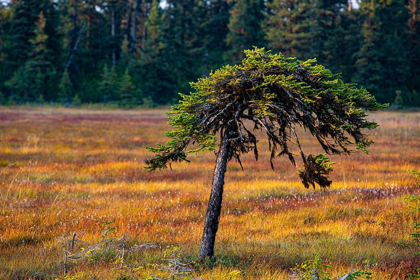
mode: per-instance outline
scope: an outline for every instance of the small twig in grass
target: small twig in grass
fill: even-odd
[[[136,245],[130,248],[129,250],[132,251],[137,251],[149,249],[157,249],[161,247],[155,244],[143,244],[141,245]]]
[[[68,251],[65,250],[64,253],[65,253],[64,264],[64,274],[65,276],[68,272],[67,261]]]
[[[124,264],[125,248],[126,247],[125,240],[125,236],[124,234],[121,240],[122,246],[122,255],[121,260],[120,269],[122,269]]]
[[[75,241],[76,233],[73,233],[72,242],[71,240],[71,245],[72,251],[74,249],[74,245]]]
[[[315,266],[314,271],[313,279],[311,280],[319,280],[319,275],[317,270]]]
[[[351,276],[355,270],[356,269],[352,269],[349,273],[345,275],[338,279],[339,280],[344,280]]]

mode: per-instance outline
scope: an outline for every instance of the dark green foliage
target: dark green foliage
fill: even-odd
[[[31,69],[32,76],[35,76],[34,82],[35,86],[35,96],[42,96],[47,98],[47,100],[52,100],[56,96],[52,96],[52,91],[54,85],[53,80],[55,80],[55,71],[53,63],[50,60],[51,55],[50,50],[47,46],[49,37],[46,33],[46,19],[42,10],[39,16],[39,19],[36,24],[35,34],[34,38],[29,40],[33,47],[32,56],[28,62]]]
[[[70,100],[73,94],[73,89],[71,81],[67,70],[63,73],[59,87],[58,99],[56,100],[60,103],[65,105],[69,105],[70,104]]]
[[[103,83],[103,65],[114,66],[117,79],[121,79],[128,68],[135,91],[133,98],[135,104],[166,104],[176,102],[178,92],[189,92],[191,88],[188,82],[204,76],[228,63],[239,63],[244,56],[242,50],[256,46],[268,46],[275,51],[281,51],[287,56],[295,56],[301,59],[317,58],[320,63],[335,72],[342,73],[343,80],[365,86],[380,102],[394,102],[397,96],[401,106],[420,106],[420,42],[420,5],[418,0],[360,1],[360,8],[351,8],[346,0],[274,0],[270,1],[256,0],[166,0],[85,0],[47,0],[31,1],[15,0],[6,5],[4,1],[0,8],[0,88],[6,100],[17,102],[36,102],[42,94],[46,102],[63,102],[62,90],[59,86],[65,70],[72,85],[72,97],[77,93],[83,103],[104,103],[104,94],[98,90]],[[120,92],[116,92],[105,101],[122,105]],[[41,11],[46,20],[41,35],[37,24]]]
[[[24,102],[29,102],[40,101],[39,97],[48,98],[50,101],[52,98],[50,89],[54,87],[55,70],[52,63],[48,59],[49,52],[47,46],[48,35],[45,32],[46,20],[42,11],[41,11],[38,22],[36,24],[35,37],[29,40],[32,46],[32,55],[29,60],[16,70],[10,80],[5,83],[12,91],[14,96],[18,97],[18,100]]]
[[[20,103],[22,100],[27,101],[33,101],[35,98],[34,93],[32,90],[31,79],[30,75],[31,69],[27,63],[16,70],[13,74],[12,78],[5,82],[5,86],[9,89],[9,93],[10,99],[13,103]]]
[[[226,40],[229,50],[227,53],[227,61],[234,63],[240,62],[244,57],[243,50],[251,48],[254,46],[262,47],[264,34],[260,24],[264,20],[265,1],[261,0],[234,0],[234,5],[230,13],[231,14],[228,27],[229,29]]]
[[[334,35],[334,40],[330,40],[324,51],[329,58],[326,62],[330,63],[330,67],[334,70],[342,73],[343,80],[348,81],[352,81],[357,70],[356,60],[357,60],[356,54],[359,50],[363,41],[363,34],[360,33],[361,29],[360,24],[362,17],[360,10],[356,10],[344,10],[340,15],[339,20],[339,24],[336,29],[338,33]],[[328,50],[331,46],[334,50],[334,52]]]
[[[215,134],[228,135],[230,143],[229,159],[235,158],[241,165],[240,155],[253,151],[258,161],[257,139],[252,130],[263,130],[267,135],[271,157],[271,165],[273,169],[273,158],[285,155],[296,166],[295,154],[292,152],[293,146],[298,150],[304,164],[304,168],[299,174],[305,186],[316,183],[323,187],[328,187],[331,183],[326,176],[332,171],[330,162],[324,155],[308,156],[304,153],[295,128],[303,127],[313,135],[327,154],[348,154],[353,151],[348,146],[353,144],[356,149],[364,151],[373,142],[362,132],[363,128],[372,129],[377,127],[376,123],[367,121],[365,111],[375,111],[388,107],[377,102],[364,88],[358,89],[352,84],[346,84],[341,79],[323,66],[315,64],[315,60],[300,61],[294,58],[287,58],[281,54],[272,54],[263,49],[245,50],[246,57],[240,65],[226,66],[212,73],[208,77],[191,84],[195,91],[189,95],[182,95],[182,100],[170,110],[169,124],[174,127],[173,131],[164,134],[172,140],[165,145],[159,145],[155,148],[147,148],[158,156],[146,161],[148,170],[162,169],[172,162],[187,161],[187,154],[215,149]],[[199,145],[195,150],[188,150],[188,146],[195,143]]]
[[[314,28],[316,23],[315,16],[314,4],[308,0],[303,1],[291,0],[275,0],[268,3],[268,6],[270,13],[265,22],[264,27],[267,39],[269,43],[269,47],[277,51],[281,51],[288,56],[295,56],[305,58],[313,57],[313,50],[311,53],[311,48],[313,48],[313,40],[315,39],[316,33]]]
[[[133,85],[131,80],[131,76],[129,74],[128,69],[124,74],[121,79],[120,90],[120,105],[123,107],[129,108],[134,106],[135,105],[134,94],[133,95],[135,88]]]
[[[311,49],[312,57],[316,57],[321,64],[326,65],[333,71],[341,71],[343,64],[349,64],[345,60],[351,57],[351,53],[347,54],[346,51],[352,47],[346,44],[346,36],[349,32],[344,24],[348,13],[345,12],[347,7],[348,0],[322,0],[314,2],[316,3],[314,11],[315,15],[313,16],[315,20],[313,28],[314,37],[311,43]]]
[[[120,73],[124,73],[127,69],[131,67],[133,59],[132,55],[129,49],[129,42],[127,38],[128,37],[125,37],[122,43],[121,47],[121,51],[120,58],[118,61],[118,72]]]
[[[45,24],[43,32],[47,35],[45,42],[45,48],[51,51],[48,58],[50,62],[57,63],[60,50],[59,40],[61,39],[56,30],[59,24],[55,7],[51,1],[47,0],[40,0],[38,1],[14,1],[12,6],[13,16],[11,23],[8,39],[7,53],[9,65],[13,71],[25,63],[30,56],[31,56],[34,49],[34,44],[30,41],[35,38],[36,24],[39,18],[40,13],[42,12],[45,19]]]
[[[211,69],[217,69],[225,64],[224,54],[227,47],[226,42],[226,37],[229,31],[228,27],[230,16],[229,10],[230,11],[232,3],[224,0],[211,0],[208,5],[205,20],[203,23],[203,68],[202,70],[207,76]]]
[[[343,17],[347,16],[346,9],[347,1],[343,0],[329,1],[316,1],[276,0],[268,3],[269,13],[264,23],[264,28],[270,48],[282,52],[287,55],[296,56],[302,59],[307,59],[316,57],[322,64],[327,65],[335,71],[340,71],[343,62],[350,57],[344,52],[354,46],[345,44],[345,39],[349,26],[342,24]]]
[[[103,69],[102,81],[100,82],[99,87],[99,91],[102,95],[104,105],[105,104],[118,100],[120,92],[119,83],[116,71],[115,66],[112,66],[110,71],[107,65],[105,65]]]
[[[56,11],[52,2],[45,0],[40,1],[15,1],[12,6],[13,16],[11,23],[6,50],[7,58],[5,61],[10,74],[8,81],[4,83],[10,91],[8,95],[13,97],[17,102],[33,102],[39,100],[40,95],[49,100],[54,99],[55,85],[55,69],[54,64],[59,63],[59,56],[60,48],[58,44],[60,37],[57,32],[58,20]]]
[[[408,75],[406,80],[408,90],[403,93],[405,103],[411,106],[420,106],[420,59],[418,59],[420,56],[420,1],[416,0],[409,0],[406,6],[409,13],[407,34],[408,38],[407,46],[408,50],[408,58],[409,70],[407,74]]]
[[[5,9],[0,2],[0,91],[5,91],[4,84],[5,80],[9,79],[10,74],[10,70],[6,64],[7,55],[7,48],[6,44],[8,40],[7,39],[11,23],[12,17],[12,13],[11,9]]]
[[[309,188],[309,185],[312,185],[315,189],[315,183],[321,186],[331,186],[332,181],[328,180],[327,176],[332,170],[331,166],[335,163],[331,163],[327,157],[323,153],[315,156],[309,155],[306,159],[304,156],[304,169],[299,171],[299,177],[301,178],[302,182],[306,188]]]
[[[0,90],[0,105],[5,105],[6,104],[6,100],[2,92]]]
[[[143,40],[144,43],[140,52],[140,60],[132,64],[133,66],[134,72],[138,74],[136,79],[142,86],[142,90],[149,98],[152,102],[159,103],[163,103],[167,102],[173,98],[173,94],[175,81],[174,76],[169,65],[169,58],[166,52],[167,47],[164,35],[162,13],[157,0],[154,0],[150,11],[148,21],[146,22],[145,31],[148,37]]]
[[[103,0],[101,7],[104,11],[104,15],[108,20],[104,21],[104,27],[103,46],[105,54],[114,66],[114,53],[115,55],[115,62],[119,59],[121,51],[121,44],[124,39],[123,30],[121,30],[122,24],[121,24],[123,16],[125,15],[124,11],[127,7],[127,0],[120,1],[118,0]]]
[[[353,80],[354,81],[364,86],[382,102],[395,100],[396,95],[396,91],[407,91],[407,74],[409,71],[407,56],[407,45],[405,29],[407,26],[408,14],[402,1],[381,1],[377,2],[365,0],[361,4],[360,10],[364,16],[363,30],[364,40],[359,51],[357,53],[357,72]]]
[[[9,34],[8,41],[7,57],[9,66],[13,72],[15,70],[20,66],[24,64],[29,57],[32,51],[32,44],[28,41],[34,37],[35,23],[39,16],[41,8],[39,3],[44,1],[16,1],[12,7],[13,13]]]
[[[78,95],[76,94],[72,99],[71,105],[72,104],[74,106],[79,106],[81,105],[81,101]]]
[[[205,14],[205,9],[206,1],[198,0],[168,0],[166,9],[163,11],[163,15],[161,23],[164,26],[162,30],[164,38],[162,42],[165,46],[164,54],[168,68],[160,66],[160,68],[165,70],[163,78],[168,85],[172,84],[176,85],[176,91],[172,91],[171,96],[173,101],[177,99],[176,92],[186,92],[190,90],[189,81],[193,80],[201,76],[202,73],[198,72],[206,58],[203,52],[203,39],[202,27]],[[161,103],[161,99],[152,98],[157,102]]]

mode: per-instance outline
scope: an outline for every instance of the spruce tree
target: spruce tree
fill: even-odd
[[[0,91],[5,93],[7,89],[4,88],[4,83],[10,76],[10,70],[7,66],[6,60],[7,58],[7,50],[6,45],[8,37],[10,32],[10,28],[12,17],[12,11],[10,8],[4,7],[4,5],[0,3]],[[4,94],[5,99],[7,94]]]
[[[334,50],[335,56],[335,61],[332,61],[331,66],[334,70],[341,73],[344,81],[354,81],[354,76],[357,70],[357,66],[356,63],[357,59],[356,55],[360,48],[363,41],[363,35],[360,29],[361,15],[360,9],[354,9],[350,5],[347,10],[343,11],[340,16],[338,31],[340,32],[339,36],[334,36],[334,40],[329,43],[326,47],[326,51],[329,53],[333,52],[329,48],[330,46]],[[336,45],[332,47],[333,42],[336,41]],[[341,40],[338,43],[336,40]]]
[[[257,161],[259,153],[256,130],[265,131],[268,140],[272,166],[274,157],[287,156],[292,164],[296,165],[296,156],[300,157],[303,165],[298,174],[305,187],[318,185],[322,188],[329,187],[332,183],[328,176],[332,169],[332,164],[325,154],[306,155],[299,139],[300,127],[310,132],[327,154],[349,154],[353,151],[350,146],[367,153],[367,148],[372,142],[363,130],[376,128],[377,124],[366,119],[366,111],[375,111],[387,107],[378,103],[364,88],[358,89],[352,84],[347,84],[323,66],[314,64],[315,60],[302,61],[256,48],[245,52],[247,56],[240,65],[226,66],[210,74],[208,78],[200,79],[192,85],[195,91],[188,95],[182,95],[182,100],[170,110],[169,124],[175,129],[164,134],[171,139],[166,145],[158,144],[156,148],[146,148],[156,156],[146,161],[147,169],[151,171],[168,167],[173,162],[189,161],[187,155],[216,149],[216,136],[220,136],[212,186],[200,248],[200,257],[205,258],[214,256],[214,247],[221,211],[224,181],[228,161],[235,158],[242,167],[240,158],[244,153],[253,152]],[[197,144],[192,148],[188,148],[192,144]]]
[[[13,17],[11,23],[8,39],[7,57],[8,67],[13,71],[27,62],[31,57],[34,45],[31,41],[36,35],[35,31],[37,27],[36,23],[39,19],[41,11],[45,17],[45,25],[43,31],[48,37],[45,42],[46,48],[50,51],[48,60],[53,63],[58,63],[60,54],[60,37],[57,28],[60,24],[58,19],[57,10],[54,3],[49,0],[25,1],[21,0],[17,0],[12,2]]]
[[[6,99],[3,93],[0,91],[0,105],[5,105],[6,103]]]
[[[120,105],[123,107],[127,108],[131,108],[135,105],[136,101],[134,99],[134,94],[135,88],[133,84],[132,85],[131,77],[128,70],[127,69],[121,79],[120,88]]]
[[[122,43],[121,48],[121,52],[120,57],[118,63],[119,73],[124,73],[126,69],[131,67],[132,65],[132,54],[129,48],[129,42],[127,38],[128,37],[125,37]]]
[[[24,64],[29,59],[33,45],[28,41],[34,37],[35,23],[39,17],[40,7],[39,3],[43,1],[27,1],[19,0],[13,2],[12,8],[13,10],[13,16],[9,33],[7,55],[8,66],[12,71],[12,72]]]
[[[202,0],[170,0],[164,2],[168,3],[163,11],[164,37],[164,43],[166,46],[165,53],[169,68],[173,70],[172,76],[174,80],[176,87],[172,93],[171,100],[177,100],[177,92],[182,91],[190,91],[189,81],[200,77],[205,70],[208,58],[208,55],[205,50],[204,45],[205,36],[203,27],[206,16],[206,12],[208,1]]]
[[[346,55],[347,48],[352,48],[348,46],[346,40],[347,35],[346,31],[346,27],[342,25],[347,9],[347,0],[318,0],[314,2],[315,16],[314,15],[315,22],[315,26],[311,27],[312,35],[311,50],[310,54],[312,57],[316,57],[319,62],[335,72],[341,72],[342,62],[348,58]]]
[[[116,66],[120,56],[121,50],[121,44],[124,38],[124,34],[122,28],[122,19],[125,14],[125,10],[127,7],[127,0],[102,0],[102,7],[104,10],[104,25],[107,29],[105,33],[104,40],[104,49],[112,66]]]
[[[342,71],[342,60],[346,60],[353,55],[346,52],[353,50],[353,45],[349,45],[346,41],[348,34],[348,22],[344,19],[346,12],[347,4],[347,0],[307,0],[303,1],[291,0],[275,0],[268,3],[268,16],[264,23],[264,28],[269,46],[277,51],[281,51],[287,55],[296,56],[303,59],[307,59],[317,57],[318,61],[335,71]],[[351,61],[346,61],[346,63],[351,63]]]
[[[139,60],[134,67],[136,74],[135,78],[136,83],[141,85],[142,89],[154,103],[158,103],[162,104],[170,102],[173,98],[175,85],[176,82],[174,78],[177,69],[169,66],[170,65],[167,42],[165,38],[163,18],[162,11],[157,0],[153,0],[150,12],[146,23],[145,30],[147,37],[143,39],[143,44],[140,50],[140,55]],[[181,58],[173,54],[175,59],[179,59]]]
[[[314,53],[313,49],[314,47],[313,42],[316,38],[317,32],[315,8],[313,1],[307,0],[302,1],[294,0],[274,0],[271,2],[267,2],[269,13],[263,25],[266,35],[266,39],[270,48],[276,51],[280,51],[289,56],[295,56],[303,59],[314,58]]]
[[[59,8],[63,25],[62,33],[65,34],[63,42],[63,54],[65,59],[64,63],[72,82],[75,93],[82,97],[84,102],[102,102],[102,94],[98,93],[95,82],[102,74],[102,65],[109,62],[107,43],[109,34],[107,25],[110,23],[105,16],[102,4],[105,2],[101,0],[88,0],[84,1],[78,0],[59,1]]]
[[[70,104],[70,101],[73,94],[73,87],[70,79],[69,74],[67,70],[66,69],[62,76],[59,86],[59,92],[57,101],[61,104],[68,105]]]
[[[103,69],[102,79],[99,86],[99,91],[102,95],[103,103],[106,104],[110,102],[114,102],[118,100],[119,98],[120,91],[118,79],[116,71],[115,66],[111,66],[111,71],[108,70],[108,66],[106,64]]]
[[[243,50],[251,48],[253,46],[258,46],[260,47],[264,45],[264,33],[261,27],[261,24],[264,19],[265,1],[261,0],[235,0],[234,5],[230,13],[230,20],[228,25],[229,31],[227,35],[226,42],[229,48],[227,53],[226,60],[232,63],[236,63],[240,61],[244,58]]]
[[[37,101],[40,96],[42,96],[48,100],[52,100],[54,97],[55,70],[53,64],[48,59],[49,53],[47,47],[47,43],[48,35],[45,33],[46,21],[42,10],[36,23],[35,37],[29,40],[32,47],[32,51],[30,59],[25,62],[18,70],[16,70],[12,78],[8,81],[7,85],[20,97],[23,102],[32,102]]]
[[[382,102],[394,102],[398,90],[407,91],[407,73],[409,69],[407,62],[407,51],[406,30],[408,14],[403,2],[399,1],[381,1],[377,2],[370,0],[365,0],[361,2],[360,10],[364,18],[363,31],[364,38],[360,50],[356,53],[357,61],[357,72],[354,78],[354,82],[364,86]]]
[[[30,39],[30,42],[33,46],[32,58],[27,62],[30,66],[32,75],[36,74],[35,75],[35,81],[34,96],[44,96],[42,97],[48,100],[51,100],[55,98],[55,94],[53,91],[55,83],[55,71],[53,63],[49,60],[51,53],[47,46],[49,37],[46,33],[46,19],[42,10],[39,16],[39,19],[36,24],[35,35],[34,39]]]
[[[407,61],[409,65],[407,84],[408,89],[405,93],[404,99],[405,103],[411,106],[420,106],[420,58],[419,60],[420,54],[420,0],[409,0],[406,6],[409,14],[407,35],[408,37],[408,57]]]
[[[205,75],[209,75],[209,70],[213,70],[222,67],[226,62],[225,53],[227,48],[226,39],[229,30],[228,26],[230,18],[230,11],[232,3],[225,0],[211,0],[206,7],[205,21],[203,23],[203,68],[201,72]]]
[[[9,89],[9,98],[10,104],[18,104],[24,102],[32,102],[37,98],[33,95],[32,86],[32,78],[30,74],[32,70],[26,62],[24,65],[20,67],[15,71],[10,79],[5,82],[5,86]]]

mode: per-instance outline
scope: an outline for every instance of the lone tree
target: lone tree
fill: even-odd
[[[365,111],[376,111],[388,106],[379,104],[364,88],[356,88],[354,84],[345,84],[338,74],[333,74],[323,66],[315,64],[316,59],[301,61],[295,58],[288,58],[280,54],[273,54],[263,49],[256,48],[245,52],[246,56],[241,65],[226,66],[191,84],[196,91],[188,95],[182,95],[182,100],[171,108],[169,123],[175,129],[164,134],[171,139],[166,145],[157,144],[156,148],[145,147],[150,151],[156,154],[155,158],[146,161],[148,171],[165,168],[173,162],[189,161],[186,154],[215,150],[216,144],[216,135],[220,135],[220,139],[210,198],[207,210],[199,255],[203,258],[213,256],[215,239],[221,211],[225,171],[229,160],[236,159],[242,167],[240,156],[252,150],[258,161],[257,138],[253,131],[264,130],[267,136],[271,155],[270,162],[273,169],[273,158],[285,155],[296,166],[295,155],[290,146],[296,146],[303,161],[303,168],[298,172],[303,184],[307,188],[316,184],[323,188],[330,186],[331,182],[327,176],[332,170],[331,163],[325,154],[307,155],[303,152],[295,127],[302,127],[314,136],[327,154],[349,154],[353,151],[348,147],[354,144],[356,149],[367,153],[366,149],[373,141],[361,132],[363,128],[372,129],[378,127],[376,123],[367,121]],[[197,144],[194,149],[187,150],[190,144]]]

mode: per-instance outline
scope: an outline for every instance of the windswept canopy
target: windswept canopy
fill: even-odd
[[[290,146],[296,146],[305,166],[299,174],[306,188],[316,183],[323,187],[329,186],[331,182],[327,177],[332,165],[324,154],[307,156],[303,151],[295,128],[302,127],[315,137],[327,154],[348,154],[352,151],[349,145],[354,145],[356,149],[367,153],[366,149],[372,142],[361,130],[365,128],[372,129],[377,127],[376,123],[367,121],[365,111],[377,111],[388,106],[379,104],[364,88],[358,88],[353,84],[344,83],[338,74],[332,74],[330,70],[316,63],[315,59],[304,61],[285,57],[281,53],[273,54],[263,49],[256,48],[245,52],[246,56],[241,65],[226,66],[191,84],[195,91],[188,95],[182,95],[182,100],[170,110],[169,124],[175,128],[164,135],[172,139],[165,145],[158,144],[156,148],[146,147],[150,151],[158,155],[154,158],[146,161],[148,170],[165,168],[172,162],[187,161],[187,154],[211,150],[215,149],[215,136],[219,131],[222,138],[224,134],[230,142],[228,159],[235,158],[240,163],[240,155],[252,151],[258,161],[257,139],[253,130],[264,130],[267,136],[271,155],[270,163],[276,157],[285,155],[296,166],[295,155]],[[188,151],[188,145],[198,143],[198,148]]]

